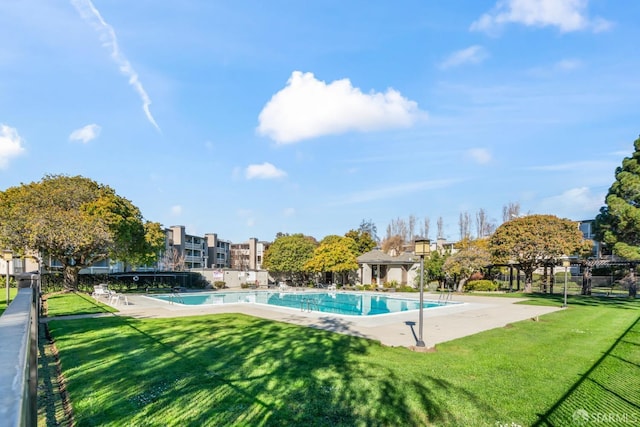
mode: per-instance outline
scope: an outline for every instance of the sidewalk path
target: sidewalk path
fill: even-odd
[[[200,306],[187,306],[169,303],[142,295],[128,295],[129,304],[115,306],[120,310],[116,315],[138,318],[164,318],[226,313],[240,313],[272,320],[279,321],[377,340],[384,345],[411,347],[415,346],[419,327],[419,311],[412,311],[393,314],[363,317],[337,315],[318,312],[305,312],[295,309],[248,303]],[[425,309],[423,313],[423,338],[428,349],[437,344],[523,320],[535,318],[562,309],[558,307],[515,304],[525,299],[480,296],[456,295],[453,301],[465,303],[435,308]],[[89,315],[68,316],[64,319],[113,316],[113,312]],[[417,299],[419,294],[409,293],[393,295]],[[425,294],[425,299],[437,300],[438,295]],[[41,321],[53,320],[46,318]]]

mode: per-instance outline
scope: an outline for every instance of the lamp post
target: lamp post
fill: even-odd
[[[13,252],[10,250],[3,250],[2,255],[4,259],[6,262],[6,300],[7,308],[10,302],[10,261],[12,260],[13,256]]]
[[[423,315],[424,295],[423,297],[424,289],[424,257],[430,253],[430,240],[426,239],[416,239],[415,242],[414,251],[415,255],[420,256],[420,285],[419,320],[419,336],[416,345],[418,347],[425,347],[425,343],[423,339]]]
[[[563,260],[562,264],[565,270],[564,292],[564,297],[563,306],[561,307],[566,308],[567,306],[567,286],[568,270],[569,265],[570,267],[570,262],[568,259],[564,259],[566,260]]]

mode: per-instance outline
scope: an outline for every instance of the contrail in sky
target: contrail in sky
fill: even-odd
[[[119,49],[116,35],[113,27],[106,22],[90,0],[71,0],[71,2],[85,20],[91,23],[99,34],[104,46],[110,50],[112,58],[119,68],[122,73],[129,78],[129,83],[139,95],[143,103],[143,109],[148,120],[158,131],[161,131],[159,127],[151,113],[149,108],[151,101],[148,95],[139,79],[138,75],[122,52]]]

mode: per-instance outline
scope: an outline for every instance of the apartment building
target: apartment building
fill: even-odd
[[[217,269],[224,268],[229,268],[231,265],[231,242],[227,240],[223,240],[218,238],[217,234],[213,233],[205,234],[206,249],[205,262],[206,268],[213,268]]]
[[[230,255],[231,253],[231,268],[235,270],[245,271],[252,270],[261,270],[264,257],[264,254],[270,245],[270,242],[260,241],[256,238],[250,238],[249,241],[243,243],[231,244]]]

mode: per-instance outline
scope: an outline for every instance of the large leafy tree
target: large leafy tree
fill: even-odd
[[[640,137],[634,141],[635,151],[631,157],[624,158],[620,167],[616,168],[614,182],[611,186],[605,199],[606,205],[602,207],[596,218],[595,227],[596,237],[601,241],[617,255],[628,260],[640,260]]]
[[[376,241],[374,240],[369,232],[361,229],[356,230],[351,230],[346,233],[344,237],[353,239],[356,245],[357,256],[370,251],[376,247],[377,245]]]
[[[309,271],[314,273],[327,272],[335,273],[340,275],[344,278],[349,272],[356,271],[358,267],[357,259],[358,253],[358,247],[356,242],[350,237],[343,237],[335,235],[331,235],[324,238],[319,245],[314,251],[313,256],[310,260],[306,262],[304,268]]]
[[[149,261],[158,245],[157,232],[160,224],[148,222],[146,230],[141,213],[130,201],[117,195],[113,189],[82,176],[47,175],[40,181],[9,188],[0,194],[0,242],[21,255],[30,250],[46,254],[58,260],[63,266],[64,284],[67,289],[77,289],[78,271],[98,261],[108,258],[117,259],[127,262],[144,258]],[[147,230],[150,234],[147,241]]]
[[[495,263],[514,263],[525,273],[525,292],[531,292],[533,273],[539,266],[555,264],[563,257],[576,254],[580,255],[591,249],[591,241],[585,240],[576,222],[550,215],[527,215],[527,216],[515,218],[502,224],[489,239],[489,249]]]
[[[634,141],[634,152],[631,157],[624,158],[621,166],[616,168],[614,182],[609,189],[605,201],[606,205],[601,208],[595,222],[595,232],[596,238],[604,243],[615,255],[631,261],[640,261],[640,137]],[[629,295],[635,298],[637,291],[634,269],[630,269],[629,281]]]
[[[447,275],[456,277],[458,281],[457,290],[459,292],[463,291],[464,286],[473,273],[478,272],[490,265],[491,261],[491,255],[488,250],[478,245],[469,245],[469,246],[447,257],[443,264],[443,270]]]
[[[317,244],[316,240],[312,237],[301,234],[293,234],[291,235],[280,235],[267,250],[264,256],[263,266],[273,275],[280,278],[286,278],[294,280],[304,280],[306,273],[305,265],[312,257]]]

